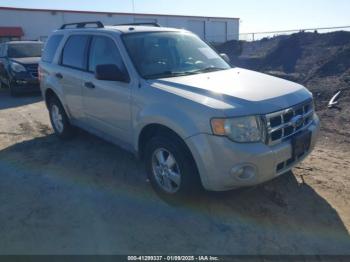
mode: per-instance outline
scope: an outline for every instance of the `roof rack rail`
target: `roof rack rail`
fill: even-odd
[[[91,21],[89,22],[84,22],[70,23],[64,24],[59,28],[62,29],[66,29],[67,27],[74,26],[76,26],[72,28],[86,28],[86,25],[90,25],[95,24],[97,28],[104,28],[104,26],[102,22],[98,21]]]
[[[161,25],[157,23],[153,22],[147,22],[143,23],[131,23],[119,24],[114,25],[116,26],[148,26],[161,27]]]

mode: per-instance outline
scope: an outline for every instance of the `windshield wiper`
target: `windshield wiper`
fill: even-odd
[[[164,78],[170,77],[185,76],[191,74],[193,74],[194,73],[189,71],[181,72],[165,71],[163,72],[154,74],[146,75],[143,77],[147,79]]]
[[[200,69],[199,69],[191,72],[195,73],[199,73],[212,72],[217,71],[226,70],[226,68],[214,67],[208,67]]]
[[[143,76],[147,79],[163,78],[172,77],[183,76],[197,74],[208,72],[212,72],[217,71],[226,70],[226,68],[212,67],[207,67],[201,69],[188,71],[178,72],[170,71],[166,71],[159,73],[147,75]]]

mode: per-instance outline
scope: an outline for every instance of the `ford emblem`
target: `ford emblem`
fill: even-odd
[[[299,115],[295,116],[291,119],[291,125],[295,128],[296,128],[300,127],[303,123],[304,121],[303,116]]]

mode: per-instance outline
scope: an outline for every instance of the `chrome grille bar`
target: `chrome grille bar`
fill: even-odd
[[[267,145],[274,145],[280,143],[290,137],[311,125],[314,112],[313,103],[312,98],[302,103],[286,109],[268,114],[265,117],[267,128]]]

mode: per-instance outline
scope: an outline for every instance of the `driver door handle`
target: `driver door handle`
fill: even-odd
[[[56,73],[55,76],[59,79],[63,79],[63,75],[60,73]]]
[[[84,85],[86,88],[93,89],[95,88],[95,85],[91,82],[85,82]]]

